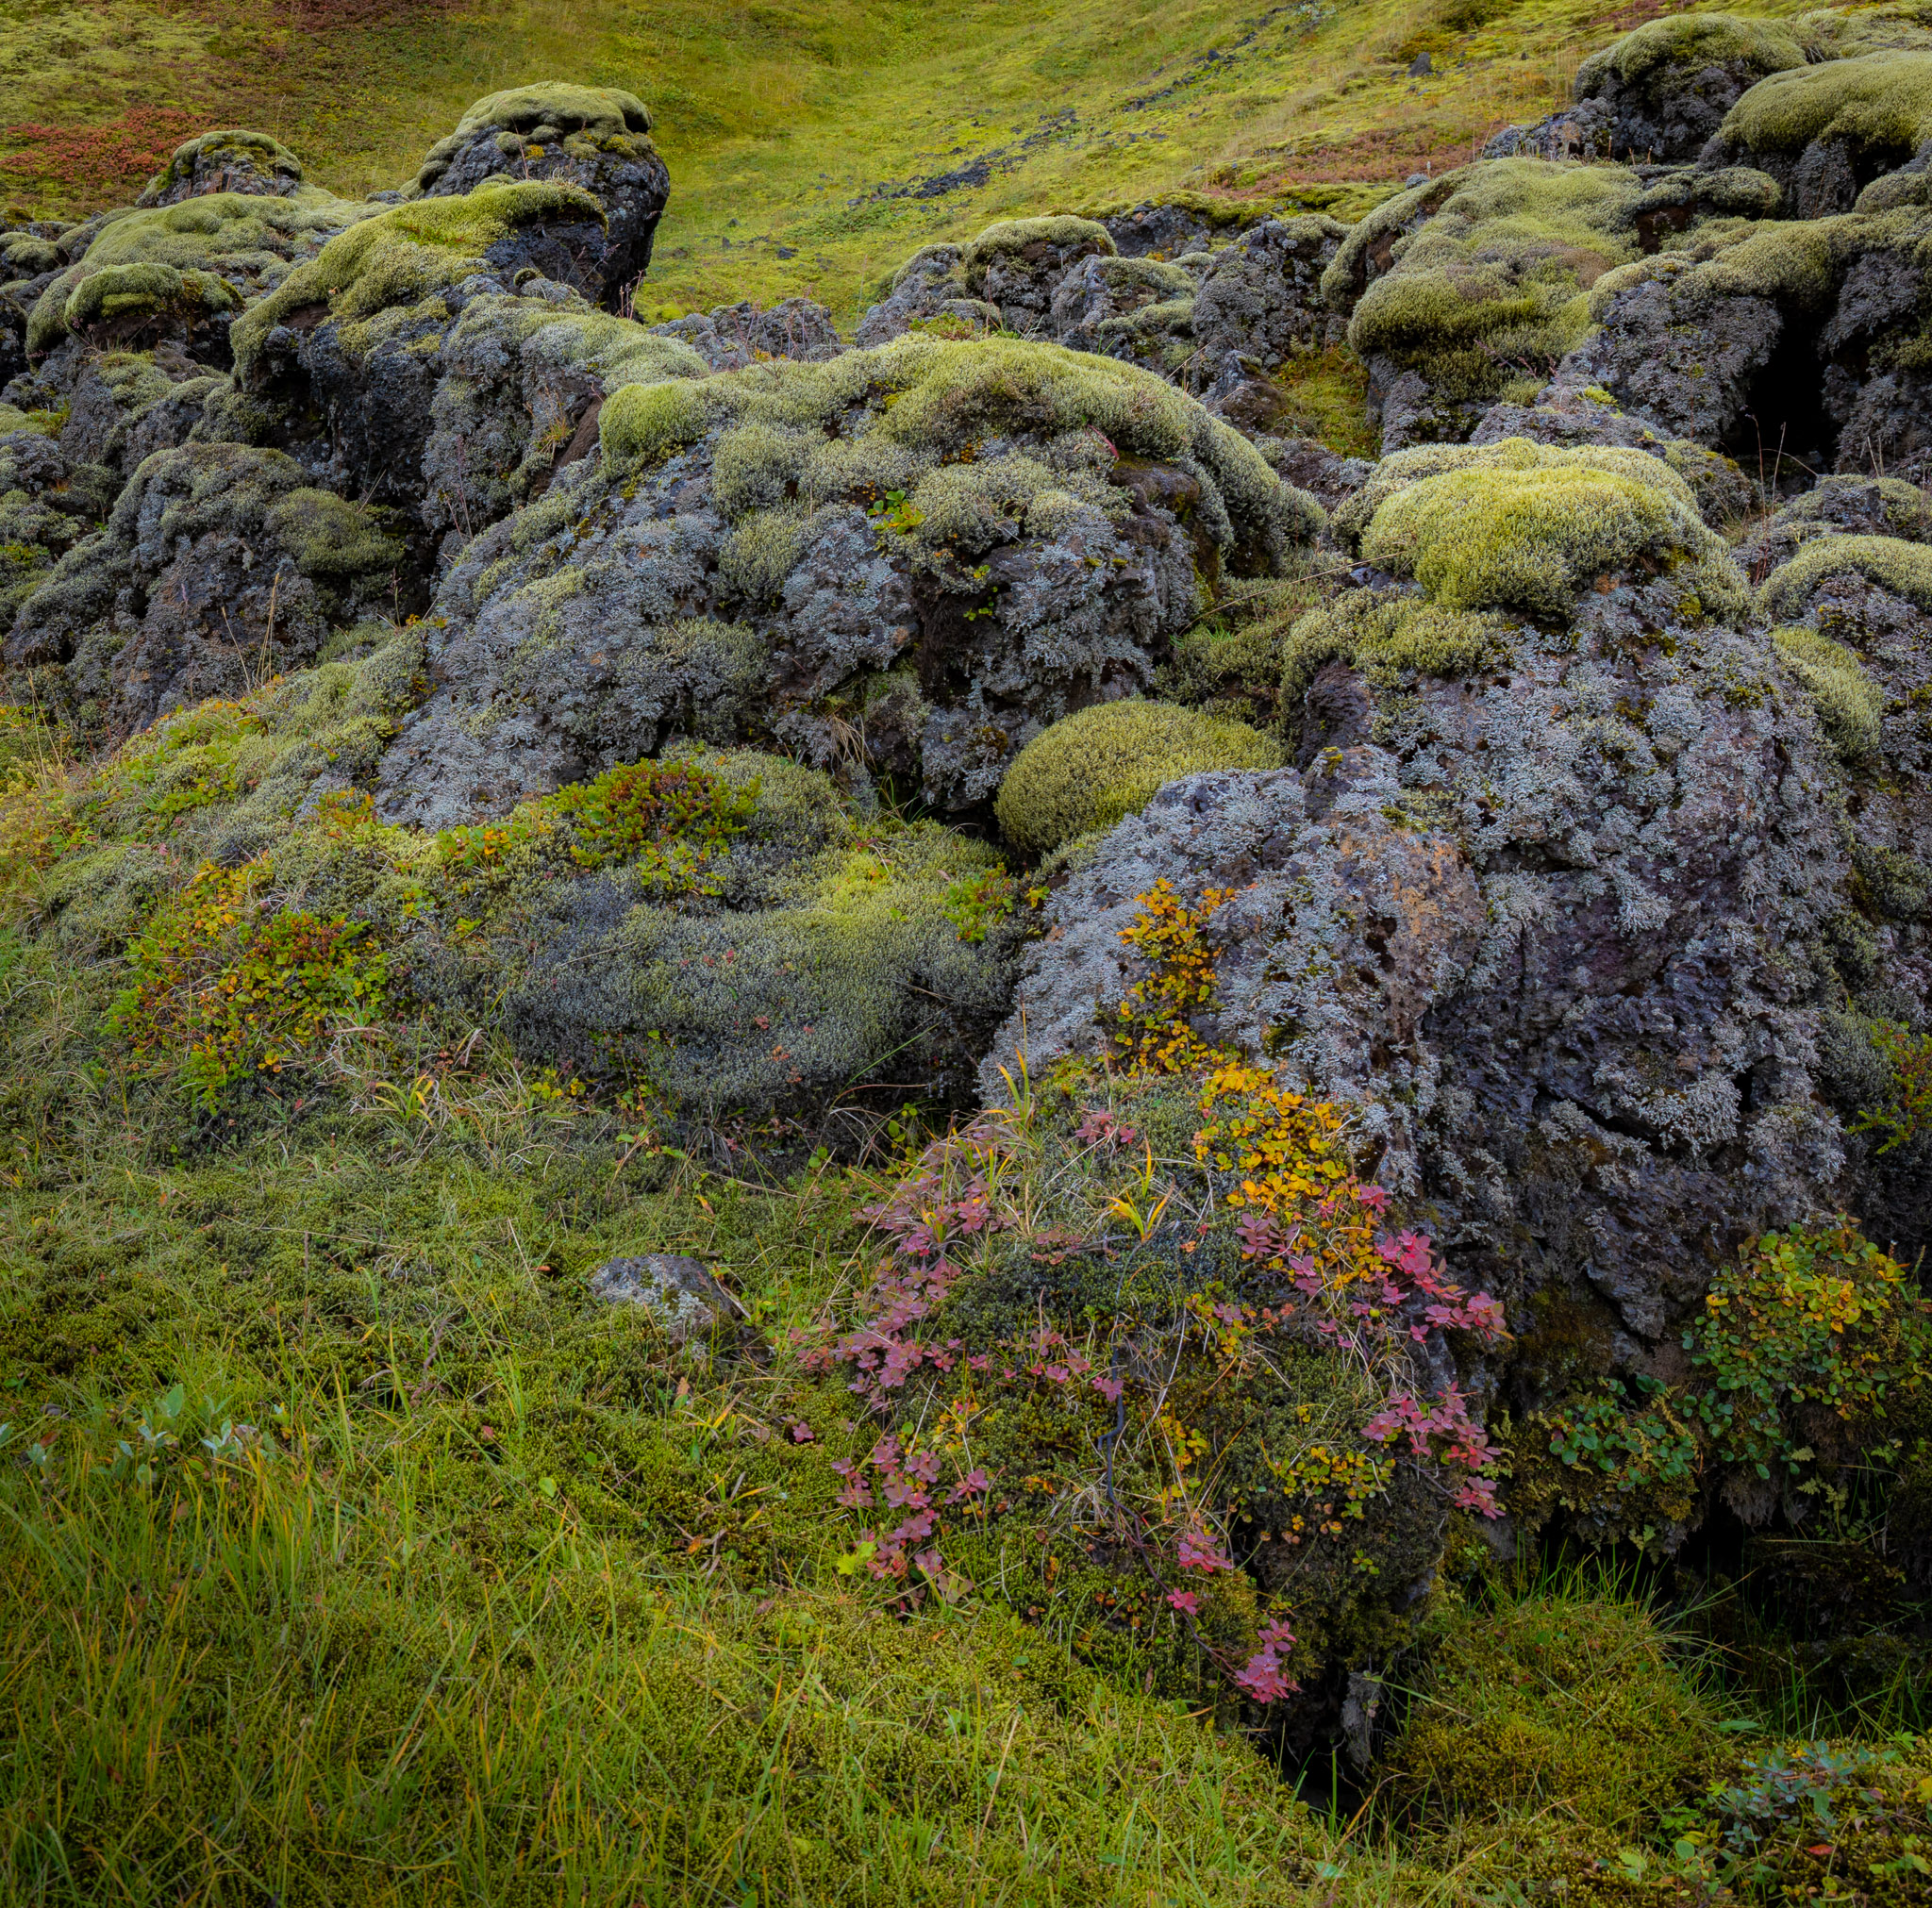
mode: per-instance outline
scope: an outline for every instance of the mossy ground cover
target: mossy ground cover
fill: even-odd
[[[1581,52],[1607,35],[1610,10],[1574,0],[1525,0],[1519,6],[1327,0],[1234,15],[1204,2],[1061,0],[1043,8],[999,0],[940,8],[898,0],[814,0],[788,8],[681,0],[641,15],[611,1],[525,0],[491,11],[321,8],[290,13],[213,6],[186,15],[124,1],[111,8],[64,5],[0,12],[0,82],[19,103],[1,145],[8,198],[110,203],[115,191],[34,127],[101,128],[106,145],[126,144],[129,115],[165,110],[261,127],[299,153],[314,181],[349,195],[401,183],[478,95],[540,75],[627,89],[649,104],[675,183],[651,276],[652,295],[680,308],[802,292],[821,298],[849,326],[878,279],[924,241],[964,241],[999,217],[1113,205],[1182,188],[1238,202],[1288,203],[1356,215],[1414,172],[1463,163],[1495,125],[1539,116],[1566,92]],[[1407,69],[1424,51],[1437,70],[1413,78]]]

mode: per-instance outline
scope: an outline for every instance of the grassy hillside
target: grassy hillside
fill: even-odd
[[[14,0],[0,11],[0,93],[17,103],[6,133],[8,192],[19,201],[105,202],[186,131],[215,122],[257,124],[298,150],[318,180],[348,194],[399,182],[473,97],[535,76],[628,88],[652,105],[675,185],[652,278],[663,302],[688,309],[740,296],[817,295],[848,324],[869,281],[917,246],[1019,211],[1088,207],[1178,188],[1355,213],[1412,172],[1461,162],[1494,126],[1546,111],[1589,47],[1658,8],[1573,0],[1307,0],[1235,11],[1199,0],[976,0],[929,7],[900,0],[803,0],[790,6],[677,0],[647,8],[612,0],[529,0],[472,10],[322,4],[266,12],[224,4],[180,11],[127,0],[36,6]],[[1407,67],[1425,51],[1436,72],[1415,79]]]

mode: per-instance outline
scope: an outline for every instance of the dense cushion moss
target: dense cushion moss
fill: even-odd
[[[1366,560],[1422,584],[1432,601],[1449,609],[1511,608],[1552,620],[1568,615],[1579,592],[1600,578],[1687,569],[1684,580],[1707,610],[1742,609],[1748,592],[1722,540],[1698,519],[1683,478],[1640,451],[1603,449],[1557,450],[1510,439],[1498,445],[1457,451],[1422,451],[1386,460],[1353,520],[1372,509],[1359,545]]]
[[[1279,743],[1244,724],[1155,701],[1123,701],[1089,706],[1056,723],[1023,749],[1002,784],[995,805],[1002,831],[1018,848],[1046,854],[1080,835],[1107,826],[1141,809],[1164,784],[1205,770],[1279,768],[1284,758]]]

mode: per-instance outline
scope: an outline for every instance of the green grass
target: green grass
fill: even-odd
[[[735,297],[811,293],[849,327],[875,280],[923,242],[969,237],[996,217],[1125,203],[1178,188],[1357,213],[1413,171],[1462,163],[1493,126],[1542,113],[1568,86],[1581,53],[1611,34],[1607,7],[1531,0],[1480,25],[1466,0],[1314,0],[1302,11],[1236,13],[1200,0],[971,0],[941,8],[898,0],[801,0],[793,6],[674,0],[647,10],[615,0],[518,0],[482,11],[403,15],[310,32],[226,0],[189,16],[125,0],[99,8],[66,4],[0,10],[0,85],[20,100],[19,120],[89,126],[140,105],[174,104],[270,131],[303,155],[316,179],[346,193],[401,182],[472,98],[537,76],[625,87],[651,103],[675,185],[652,277],[661,301],[691,309]],[[988,183],[924,199],[893,192],[988,156]],[[34,169],[29,142],[9,191],[60,197],[58,182]],[[1440,72],[1412,81],[1407,64],[1426,49]]]

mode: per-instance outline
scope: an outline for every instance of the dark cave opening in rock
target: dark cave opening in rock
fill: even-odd
[[[1768,360],[1750,382],[1746,402],[1721,446],[1763,490],[1774,492],[1785,479],[1805,487],[1831,467],[1838,428],[1824,406],[1823,373],[1815,327],[1788,322]]]

